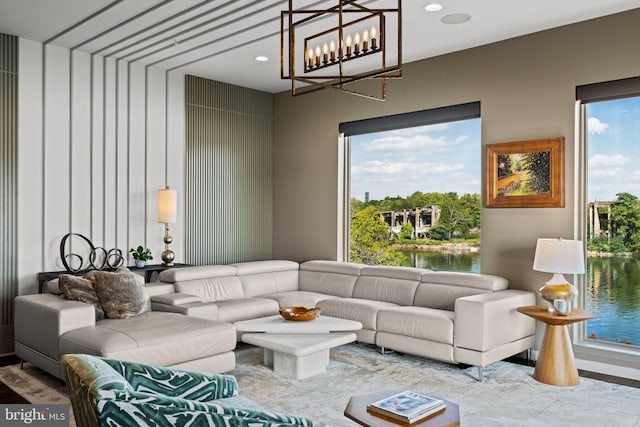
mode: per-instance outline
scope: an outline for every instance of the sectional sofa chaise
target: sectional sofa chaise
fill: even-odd
[[[67,353],[86,353],[107,357],[218,373],[231,370],[235,366],[234,349],[238,337],[233,326],[234,322],[277,314],[280,306],[320,306],[323,315],[359,321],[364,327],[356,332],[358,341],[401,352],[453,363],[461,363],[477,366],[481,377],[482,367],[534,347],[535,320],[517,313],[516,307],[535,304],[535,295],[531,292],[508,289],[508,280],[494,275],[440,271],[403,267],[372,266],[331,261],[308,261],[300,264],[290,261],[270,260],[221,265],[203,266],[164,270],[159,276],[160,282],[144,285],[151,301],[151,310],[131,319],[106,319],[95,322],[93,307],[81,302],[68,300],[50,293],[16,297],[16,355],[62,378],[59,362],[60,356]]]

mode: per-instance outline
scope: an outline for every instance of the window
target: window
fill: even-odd
[[[582,135],[582,162],[585,172],[583,178],[584,215],[582,232],[587,243],[587,271],[584,284],[584,304],[587,309],[596,313],[599,317],[586,322],[582,336],[588,342],[624,349],[637,349],[640,344],[640,248],[640,173],[637,167],[640,161],[640,77],[609,82],[578,87],[576,92],[579,106]]]
[[[342,124],[340,129],[344,134],[345,155],[344,232],[345,260],[370,264],[415,266],[424,268],[479,272],[480,266],[481,153],[479,103],[462,105]]]

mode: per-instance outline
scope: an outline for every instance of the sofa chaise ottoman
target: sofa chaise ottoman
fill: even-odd
[[[45,293],[19,296],[15,300],[15,353],[23,361],[30,362],[60,379],[64,375],[60,363],[60,357],[65,354],[79,353],[124,360],[213,373],[227,372],[235,367],[236,332],[230,323],[150,309],[130,318],[106,318],[96,321],[96,312],[93,305],[85,302],[66,299],[61,295]],[[143,286],[143,292],[149,296],[173,291],[173,286],[148,284]]]

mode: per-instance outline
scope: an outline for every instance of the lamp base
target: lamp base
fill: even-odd
[[[169,267],[174,266],[175,255],[173,251],[167,249],[162,252],[161,257],[163,262],[162,264],[163,266],[167,266]]]
[[[578,291],[574,286],[569,283],[550,283],[548,282],[538,290],[541,298],[551,303],[548,309],[550,313],[560,315],[567,315],[571,312],[573,303],[578,295]]]

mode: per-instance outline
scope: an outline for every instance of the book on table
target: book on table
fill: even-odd
[[[410,424],[414,423],[429,416],[444,411],[447,407],[443,400],[435,398],[422,394],[410,391],[404,391],[372,403],[366,407],[371,412],[384,415],[397,420]]]

